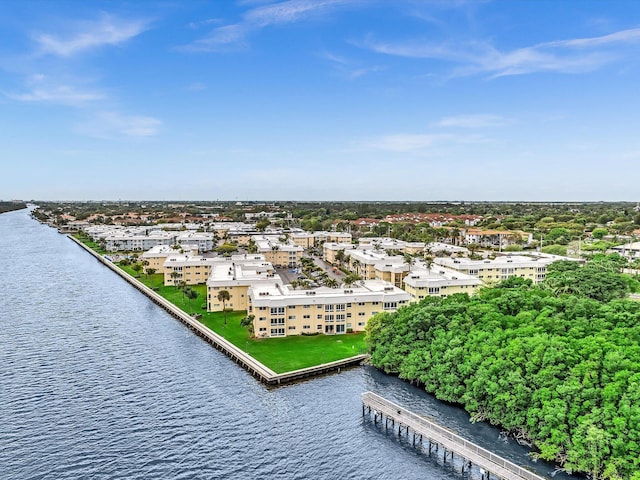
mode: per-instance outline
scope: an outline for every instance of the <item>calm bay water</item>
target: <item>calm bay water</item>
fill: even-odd
[[[416,478],[445,480],[467,478],[391,434],[386,434],[361,417],[360,393],[369,389],[436,420],[468,438],[542,474],[551,474],[553,467],[528,462],[525,450],[500,438],[500,431],[486,425],[471,425],[465,412],[440,402],[416,388],[367,367],[270,390],[196,336],[65,237],[31,219],[25,210],[0,215],[0,479],[381,479]]]

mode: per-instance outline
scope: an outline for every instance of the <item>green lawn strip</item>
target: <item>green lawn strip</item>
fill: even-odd
[[[200,321],[209,328],[278,374],[303,368],[311,367],[365,353],[367,349],[364,339],[364,333],[337,335],[292,336],[281,338],[264,339],[250,338],[247,329],[239,323],[247,314],[243,311],[227,312],[225,325],[225,314],[221,312],[208,312],[201,307],[206,305],[206,284],[188,286],[198,292],[198,297],[190,303],[180,289],[174,286],[163,286],[163,274],[146,275],[137,273],[129,266],[120,266],[120,268],[157,292],[161,296],[188,313],[197,313],[201,315]]]
[[[72,236],[99,254],[103,255],[107,253],[106,250],[102,249],[98,243],[91,240],[85,235],[77,234],[77,233]]]

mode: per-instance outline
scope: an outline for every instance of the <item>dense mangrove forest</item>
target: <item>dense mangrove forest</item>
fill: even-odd
[[[640,303],[624,298],[629,291],[637,290],[637,279],[620,273],[620,258],[601,256],[580,267],[576,262],[558,262],[550,266],[547,281],[534,287],[528,280],[512,278],[493,288],[485,288],[476,296],[456,295],[445,298],[429,298],[393,313],[376,315],[367,326],[367,338],[373,364],[384,371],[420,385],[440,399],[462,405],[470,414],[473,421],[487,421],[501,426],[520,441],[532,445],[535,457],[553,461],[568,472],[584,472],[594,479],[640,479]]]

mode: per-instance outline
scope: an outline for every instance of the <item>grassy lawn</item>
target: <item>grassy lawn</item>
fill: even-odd
[[[363,333],[339,335],[293,336],[281,338],[265,339],[249,338],[246,328],[240,326],[240,322],[247,312],[227,312],[225,325],[225,315],[221,312],[208,312],[201,307],[206,305],[206,285],[189,286],[199,294],[191,303],[176,286],[163,286],[163,275],[159,274],[150,275],[138,274],[129,266],[119,266],[125,271],[138,279],[187,313],[198,313],[202,315],[201,322],[211,329],[277,373],[300,369],[346,358],[367,352]]]
[[[79,234],[77,233],[72,236],[96,252],[102,255],[107,253],[106,250],[102,249],[98,243],[93,241],[85,235]]]

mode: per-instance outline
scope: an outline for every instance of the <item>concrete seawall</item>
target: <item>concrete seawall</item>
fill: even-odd
[[[340,360],[311,367],[278,374],[273,371],[233,344],[207,327],[127,273],[94,251],[72,236],[66,235],[74,242],[141,292],[189,328],[195,333],[226,355],[262,382],[268,385],[279,385],[332,372],[339,372],[345,368],[360,365],[367,359],[368,355],[359,355]]]

